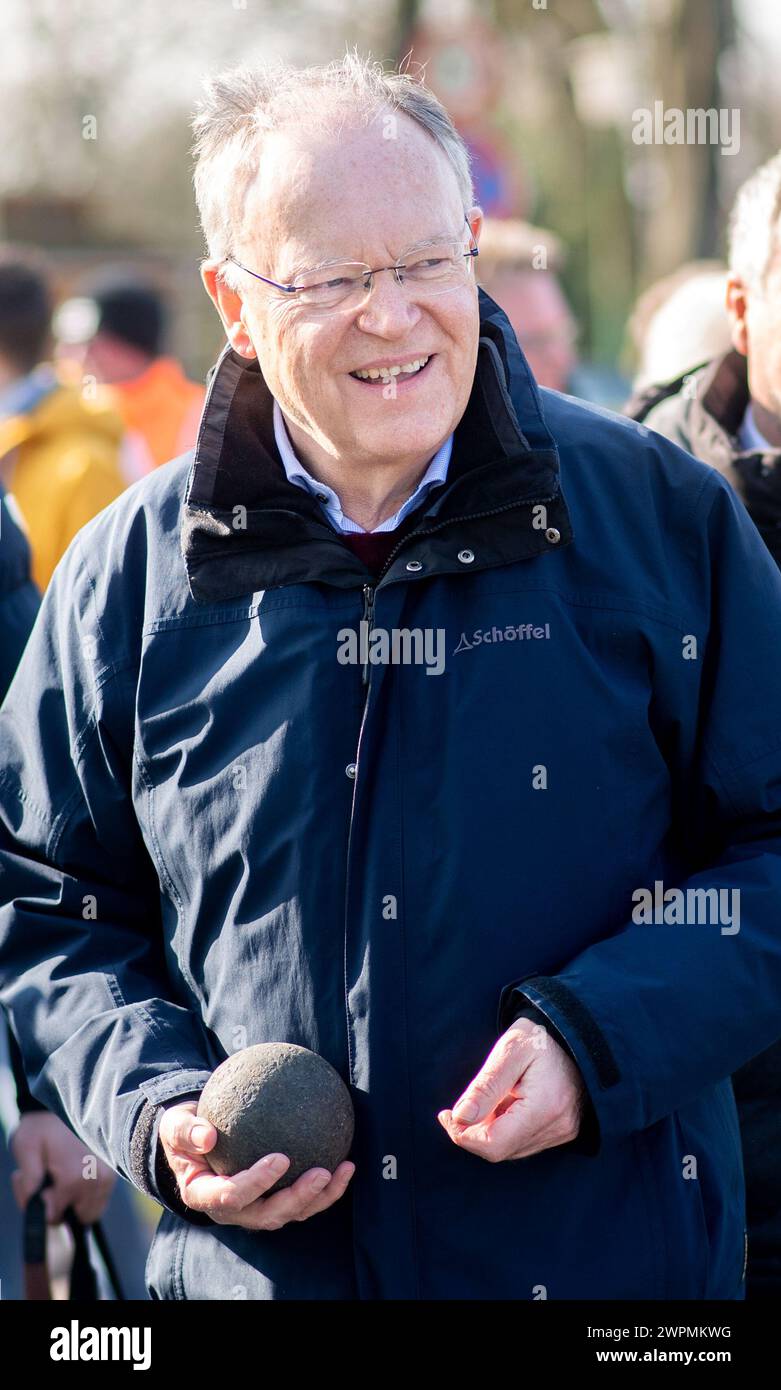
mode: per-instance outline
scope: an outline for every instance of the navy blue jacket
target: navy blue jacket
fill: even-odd
[[[740,1139],[730,1074],[781,1036],[781,579],[733,491],[715,472],[641,426],[536,387],[503,313],[481,294],[481,343],[473,392],[456,434],[448,483],[428,496],[376,582],[325,519],[317,500],[287,482],[273,443],[270,395],[258,371],[226,349],[211,383],[196,451],[134,485],[79,534],[56,571],[0,725],[0,996],[13,1013],[34,1095],[66,1118],[100,1156],[166,1205],[147,1271],[153,1298],[742,1298],[745,1206]],[[197,1092],[227,1053],[262,1040],[288,1040],[321,1052],[351,1085],[356,1110],[355,1175],[343,1201],[307,1222],[256,1234],[181,1209],[156,1142],[162,1105]],[[575,1056],[589,1094],[590,1122],[578,1140],[523,1160],[491,1164],[454,1146],[435,1118],[464,1089],[519,1008],[536,1006]],[[445,670],[435,675],[426,661],[347,664],[336,655],[363,618],[384,632],[444,632]],[[638,889],[739,891],[717,921],[687,905],[688,921],[637,921]]]

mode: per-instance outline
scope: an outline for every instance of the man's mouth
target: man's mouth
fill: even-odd
[[[385,385],[393,381],[398,385],[425,371],[433,356],[433,355],[415,358],[404,364],[387,367],[361,369],[348,373],[352,378],[371,384]]]

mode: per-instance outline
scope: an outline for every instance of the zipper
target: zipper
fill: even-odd
[[[362,667],[362,683],[364,687],[368,686],[369,680],[369,639],[371,634],[373,622],[375,594],[375,587],[371,584],[363,584],[364,606],[359,635],[366,633],[366,655]]]
[[[369,687],[370,678],[368,656],[368,640],[374,615],[375,585],[367,583],[363,585],[363,594],[364,604],[359,635],[364,631],[363,624],[367,624],[366,631],[366,658],[362,667],[362,684],[365,689],[365,695],[358,736],[355,758],[355,775],[348,828],[346,859],[347,872],[349,881],[356,801],[358,786],[358,772],[361,746],[366,720],[370,692]],[[345,898],[343,969],[347,1053],[350,1082],[352,1083],[354,1062],[350,1030],[348,964],[347,956],[348,942],[348,925],[347,912],[349,897],[348,892]]]
[[[549,496],[515,502],[464,517],[451,518],[434,526],[410,533],[399,541],[390,553],[383,568],[373,584],[366,583],[362,587],[364,605],[361,622],[367,624],[366,660],[362,663],[362,684],[366,691],[357,744],[355,763],[356,769],[347,838],[347,866],[349,871],[353,833],[360,753],[369,701],[369,681],[368,641],[373,622],[376,590],[393,561],[407,540],[433,534],[447,526],[459,521],[479,519],[508,511],[523,505],[534,505],[551,501],[560,494],[552,494]],[[350,1037],[349,992],[347,965],[347,951],[348,931],[346,898],[345,905],[343,972],[346,1025],[346,1034],[349,1074],[352,1081],[354,1061]]]

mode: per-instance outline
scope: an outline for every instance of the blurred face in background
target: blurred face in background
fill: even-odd
[[[110,333],[99,332],[83,343],[62,343],[58,354],[61,360],[71,363],[84,375],[93,376],[99,384],[111,385],[135,379],[147,369],[152,359],[139,349]]]
[[[306,306],[237,270],[239,292],[227,289],[211,263],[204,267],[204,284],[219,308],[231,345],[246,357],[257,355],[265,381],[283,411],[294,446],[305,463],[348,462],[357,467],[396,470],[428,461],[456,426],[466,407],[474,378],[479,332],[477,289],[471,270],[449,291],[430,297],[424,285],[398,284],[392,271],[375,275],[370,297],[357,307],[350,302],[328,309]],[[389,267],[409,248],[434,237],[458,238],[467,252],[471,242],[456,176],[446,155],[423,129],[404,115],[395,115],[395,137],[384,138],[381,114],[367,127],[347,121],[339,132],[281,130],[265,139],[258,177],[246,198],[243,231],[235,255],[245,266],[280,283],[293,283],[304,270],[335,260],[359,261],[373,268]],[[394,384],[357,379],[355,372],[423,362],[423,369],[394,376]],[[469,209],[472,232],[480,234],[480,210]]]
[[[502,269],[485,278],[486,289],[507,315],[538,384],[565,392],[577,362],[575,347],[577,336],[576,324],[555,274],[549,270],[521,269]]]
[[[732,339],[734,347],[747,357],[749,386],[757,427],[774,447],[781,447],[781,246],[779,244],[762,283],[749,286],[739,277],[732,275],[728,279],[727,306],[732,325]]]

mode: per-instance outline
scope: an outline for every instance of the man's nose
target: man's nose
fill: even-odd
[[[393,269],[375,272],[372,278],[372,287],[368,299],[358,315],[357,324],[364,331],[386,337],[396,337],[405,334],[420,318],[421,312],[407,286],[399,283]]]

